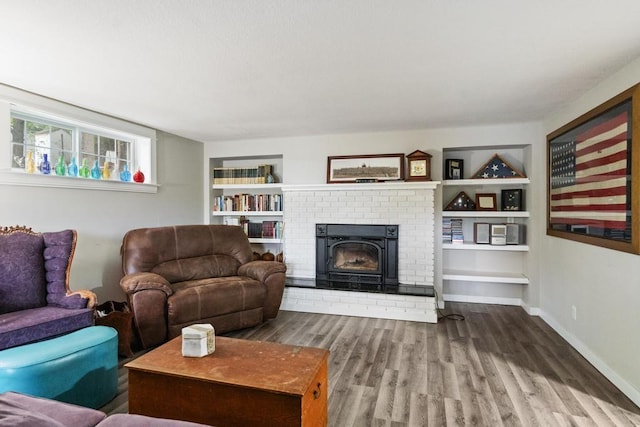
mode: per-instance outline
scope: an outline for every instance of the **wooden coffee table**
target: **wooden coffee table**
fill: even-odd
[[[200,358],[182,357],[180,336],[126,364],[129,380],[129,413],[196,422],[220,426],[327,426],[327,364],[329,351],[317,348],[294,346],[265,342],[216,337],[216,348],[213,354]]]

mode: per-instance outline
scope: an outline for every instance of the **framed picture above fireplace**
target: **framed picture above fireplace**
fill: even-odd
[[[328,157],[327,166],[327,183],[341,183],[372,182],[398,180],[404,179],[404,153],[397,154],[383,154],[369,155],[347,156],[332,156]]]

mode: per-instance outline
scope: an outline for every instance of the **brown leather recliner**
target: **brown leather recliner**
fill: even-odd
[[[196,323],[211,323],[218,333],[254,326],[266,320],[277,316],[283,295],[286,269],[285,264],[274,261],[252,261],[252,250],[246,235],[240,226],[214,225],[182,225],[131,230],[125,234],[121,250],[124,276],[119,283],[126,293],[134,318],[134,327],[143,348],[155,346],[181,334],[181,328]]]

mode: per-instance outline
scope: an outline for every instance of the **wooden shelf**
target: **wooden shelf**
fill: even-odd
[[[442,247],[446,250],[466,250],[489,251],[503,251],[524,252],[529,251],[529,245],[499,245],[481,244],[477,244],[470,242],[464,242],[463,244],[443,243]]]
[[[443,280],[453,280],[462,281],[483,282],[516,284],[521,284],[525,285],[529,284],[529,279],[525,275],[518,273],[479,272],[479,271],[451,270],[445,270],[443,273]]]

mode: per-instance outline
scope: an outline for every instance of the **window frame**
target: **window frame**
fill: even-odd
[[[25,102],[8,97],[2,98],[0,89],[0,115],[6,118],[0,122],[0,135],[7,135],[6,149],[0,151],[0,184],[97,190],[151,193],[157,193],[159,187],[156,180],[156,151],[156,131],[133,123],[107,116],[32,94],[24,94],[23,96],[37,98],[40,105],[32,106]],[[115,179],[89,179],[78,177],[36,174],[29,174],[22,168],[13,168],[13,138],[10,130],[11,119],[14,115],[21,119],[25,119],[49,125],[73,130],[73,152],[80,162],[80,131],[103,137],[131,142],[132,162],[139,166],[145,175],[145,183],[125,182]],[[135,173],[135,169],[130,166],[131,174]],[[54,159],[50,159],[54,168]]]

